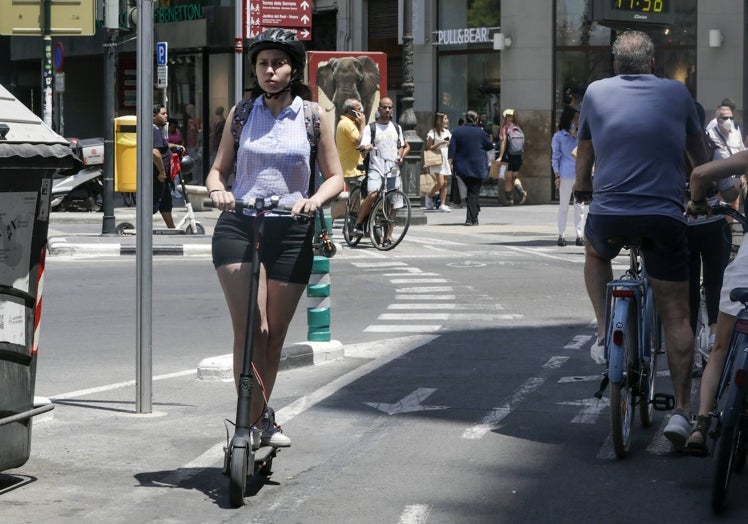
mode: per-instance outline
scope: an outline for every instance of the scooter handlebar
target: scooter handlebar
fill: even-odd
[[[257,211],[271,211],[276,214],[285,215],[291,215],[291,211],[292,207],[279,205],[280,198],[277,196],[273,196],[268,199],[260,198],[251,198],[247,200],[237,199],[234,203],[235,210],[243,211],[241,210],[253,209]],[[312,216],[305,214],[299,214],[294,217],[298,221],[306,223],[312,219]],[[204,199],[203,203],[204,207],[212,209],[216,207],[212,199]]]

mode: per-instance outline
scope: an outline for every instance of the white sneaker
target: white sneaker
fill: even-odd
[[[261,442],[263,445],[267,445],[275,447],[291,447],[291,440],[289,437],[282,433],[280,426],[271,423],[270,419],[265,415],[262,420],[262,427]]]
[[[431,197],[429,196],[425,196],[424,199],[425,199],[424,204],[426,210],[433,210],[434,208],[433,201]]]
[[[253,451],[259,449],[261,444],[261,432],[259,428],[253,425],[250,429],[251,443]]]
[[[605,365],[606,363],[605,352],[604,339],[598,338],[595,343],[592,344],[590,348],[590,355],[592,359],[596,364],[601,365]]]
[[[451,208],[446,205],[442,205],[439,207],[439,211],[444,212],[451,212]]]
[[[685,445],[693,428],[692,425],[691,418],[686,412],[681,409],[674,409],[663,432],[666,438],[671,441],[676,449],[682,449]]]

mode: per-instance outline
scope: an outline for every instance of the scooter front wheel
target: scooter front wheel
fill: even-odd
[[[230,502],[233,507],[239,507],[244,505],[245,501],[244,496],[246,488],[248,467],[248,451],[246,447],[234,447],[232,446],[230,450],[231,455],[229,465],[229,496]]]

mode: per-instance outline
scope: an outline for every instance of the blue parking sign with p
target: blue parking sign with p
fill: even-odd
[[[168,56],[167,55],[167,42],[158,42],[156,47],[156,51],[157,65],[166,65]]]

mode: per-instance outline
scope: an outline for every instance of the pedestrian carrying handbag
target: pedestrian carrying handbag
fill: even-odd
[[[436,152],[426,149],[423,154],[423,167],[426,168],[438,166],[442,164],[442,156],[441,152]]]
[[[419,191],[421,196],[425,196],[429,194],[432,190],[435,184],[436,180],[436,175],[431,174],[427,173],[422,173],[420,176],[420,180]]]
[[[502,162],[498,159],[494,159],[491,163],[489,174],[489,178],[502,180],[505,179],[508,163]]]

